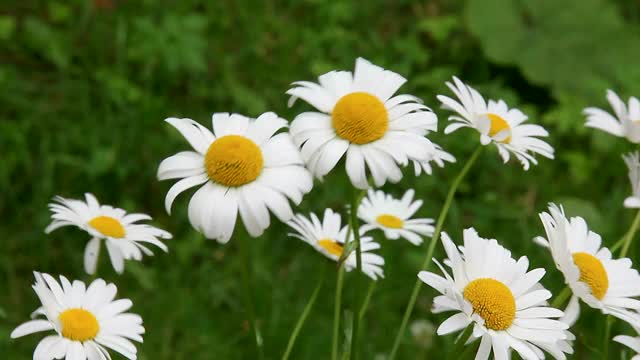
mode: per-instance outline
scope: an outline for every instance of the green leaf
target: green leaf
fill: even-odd
[[[602,98],[607,87],[619,89],[637,89],[640,82],[640,72],[634,64],[640,56],[640,38],[622,18],[613,4],[599,0],[567,0],[563,1],[549,0],[526,1],[512,0],[471,0],[467,3],[466,12],[470,31],[478,37],[485,52],[492,61],[501,64],[518,66],[527,78],[535,84],[552,86],[553,92],[563,91],[590,99]]]

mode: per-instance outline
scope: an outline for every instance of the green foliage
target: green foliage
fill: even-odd
[[[310,108],[300,103],[290,110],[284,93],[292,81],[309,80],[332,69],[352,69],[355,57],[363,56],[410,79],[400,91],[418,95],[439,114],[441,130],[449,113],[440,110],[434,95],[450,92],[443,83],[456,74],[487,95],[523,109],[534,123],[543,123],[557,152],[555,161],[540,159],[540,164],[525,173],[517,163],[503,165],[493,147],[484,152],[459,191],[444,229],[459,240],[463,227],[475,226],[482,235],[499,239],[517,256],[528,255],[533,266],[548,269],[543,283],[556,294],[563,283],[548,254],[530,240],[543,231],[536,214],[550,201],[563,202],[571,214],[585,216],[609,246],[620,238],[630,224],[631,213],[621,206],[630,189],[620,154],[632,148],[627,142],[585,127],[581,109],[588,104],[606,108],[605,90],[612,87],[624,97],[640,94],[639,40],[640,8],[637,2],[596,0],[532,1],[500,0],[373,1],[323,0],[162,1],[5,1],[0,4],[0,188],[0,235],[0,354],[7,358],[30,358],[39,336],[9,341],[8,334],[38,306],[31,287],[33,269],[82,279],[82,252],[87,240],[82,232],[69,228],[45,236],[43,230],[50,220],[46,205],[55,194],[76,198],[92,191],[102,202],[153,215],[155,224],[173,233],[169,253],[127,264],[125,275],[117,276],[103,257],[99,267],[100,276],[118,284],[120,296],[132,298],[147,327],[145,343],[139,346],[140,359],[255,359],[242,298],[237,239],[224,246],[202,238],[187,222],[187,193],[179,198],[169,218],[162,205],[169,183],[156,181],[155,174],[160,160],[189,146],[163,119],[169,116],[186,116],[208,125],[212,111],[233,111],[255,116],[269,109],[289,119]],[[287,229],[274,219],[266,236],[252,240],[257,306],[268,358],[278,358],[325,261],[305,244],[285,236]],[[417,248],[403,241],[384,241],[385,279],[377,285],[363,329],[363,360],[388,352],[427,245]],[[384,189],[398,196],[411,186],[426,202],[418,214],[435,218],[443,202],[450,182],[478,142],[476,133],[463,130],[452,135],[434,134],[431,138],[457,157],[458,163],[417,178],[407,169],[403,183]],[[292,353],[294,359],[323,359],[329,357],[334,283],[329,277]],[[350,192],[344,173],[336,172],[315,187],[298,210],[320,212],[327,206],[342,212]],[[434,337],[428,348],[407,333],[398,358],[443,357],[454,337]],[[577,360],[593,358],[589,345],[601,340],[591,328],[603,318],[591,311],[578,324]],[[437,324],[444,318],[429,313],[433,291],[422,290],[413,317]],[[343,298],[348,309],[353,302],[353,290],[347,287]],[[619,323],[613,334],[631,331]],[[435,257],[443,257],[439,245]]]

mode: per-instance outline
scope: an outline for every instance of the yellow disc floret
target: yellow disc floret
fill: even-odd
[[[205,168],[210,179],[215,182],[226,186],[235,187],[249,183],[255,180],[261,173],[263,169],[263,157],[262,152],[258,146],[251,140],[245,137],[237,135],[228,135],[217,139],[210,145],[205,156]]]
[[[337,256],[341,256],[343,251],[343,247],[342,244],[330,239],[322,239],[318,241],[318,244],[328,252],[333,255]]]
[[[332,124],[338,136],[351,142],[357,144],[366,144],[379,139],[387,132],[389,123],[388,114],[384,104],[376,96],[363,92],[355,92],[346,95],[339,99],[334,108],[331,115],[332,120]]]
[[[78,308],[73,308],[65,311],[59,315],[59,319],[61,326],[62,335],[67,338],[74,341],[84,341],[91,340],[97,336],[100,326],[95,316],[90,312],[86,310]]]
[[[395,229],[399,229],[403,228],[404,224],[403,220],[393,215],[387,214],[384,214],[377,216],[376,221],[381,225],[385,227]]]
[[[487,116],[491,123],[490,125],[489,136],[493,137],[499,133],[504,130],[510,130],[511,129],[508,123],[505,119],[500,116],[495,114],[489,113]],[[508,137],[500,142],[510,144],[511,138],[510,134]]]
[[[122,224],[116,219],[112,217],[106,216],[98,216],[89,221],[88,224],[96,230],[101,233],[105,236],[115,238],[123,238],[126,233],[124,228]]]
[[[580,271],[580,278],[579,280],[589,285],[592,293],[598,300],[602,300],[606,294],[609,286],[609,282],[607,273],[601,261],[593,255],[583,252],[573,253],[573,259]]]
[[[516,304],[515,299],[511,291],[506,285],[499,281],[489,278],[482,278],[471,281],[465,288],[463,294],[464,298],[471,303],[474,312],[481,316],[485,321],[485,327],[494,330],[505,330],[509,328],[515,319],[516,309]]]

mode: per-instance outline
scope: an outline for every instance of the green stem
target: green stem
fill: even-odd
[[[474,325],[472,321],[465,329],[454,345],[453,349],[452,349],[448,358],[450,359],[461,358],[459,357],[464,351],[464,347],[472,333]]]
[[[315,303],[317,297],[321,288],[322,288],[325,276],[325,270],[323,270],[318,283],[302,313],[289,339],[286,350],[282,358],[283,360],[287,360],[292,350],[295,343],[297,337],[309,314],[311,310]]]
[[[455,179],[450,188],[445,201],[438,218],[433,236],[429,244],[427,252],[421,268],[421,270],[426,270],[430,264],[435,248],[440,236],[443,225],[458,187],[482,151],[483,147],[479,146],[471,156]],[[393,360],[398,350],[407,325],[416,302],[422,283],[418,278],[417,278],[403,317],[402,322],[397,334],[391,351],[388,360]]]
[[[244,287],[244,294],[250,325],[253,331],[256,349],[258,353],[258,359],[264,359],[263,346],[263,341],[256,321],[251,287],[252,277],[250,267],[250,256],[246,241],[246,235],[240,235],[238,241],[242,259],[242,275]]]
[[[556,296],[551,305],[551,307],[556,308],[560,308],[566,301],[571,295],[572,293],[571,289],[567,286]]]
[[[365,192],[363,191],[356,191],[355,190],[350,209],[350,223],[355,244],[356,260],[356,272],[354,276],[355,280],[355,295],[354,299],[355,303],[354,315],[352,331],[350,358],[352,360],[356,360],[358,355],[357,350],[360,316],[359,316],[362,306],[361,296],[362,290],[362,256],[360,242],[360,236],[358,215],[357,214],[360,203]]]
[[[344,272],[344,268],[342,266],[338,268],[336,288],[335,294],[334,311],[333,331],[332,342],[332,360],[338,360],[338,348],[340,328],[341,302],[342,291],[343,285]]]
[[[371,298],[376,286],[377,282],[375,281],[371,281],[368,289],[367,294],[361,307],[359,314],[361,320],[364,316],[368,307]]]
[[[626,235],[625,239],[624,244],[620,253],[620,257],[625,257],[628,253],[631,244],[640,225],[640,211],[638,211],[630,228]]]
[[[608,355],[609,353],[609,345],[610,339],[611,329],[613,322],[614,319],[609,315],[607,315],[605,319],[605,328],[603,340],[603,355],[602,359],[605,360],[609,359]]]

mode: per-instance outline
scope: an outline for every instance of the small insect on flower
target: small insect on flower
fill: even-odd
[[[172,203],[179,194],[188,189],[203,184],[190,200],[188,214],[192,226],[209,238],[224,243],[229,241],[233,233],[238,212],[249,234],[254,237],[260,236],[270,224],[269,210],[284,223],[294,217],[288,199],[299,205],[304,195],[311,190],[313,183],[312,177],[305,167],[298,149],[293,143],[288,133],[275,133],[287,126],[287,121],[268,111],[254,120],[238,114],[216,113],[212,116],[213,132],[191,119],[169,118],[165,120],[179,131],[196,151],[183,151],[166,159],[160,164],[157,175],[159,180],[181,179],[170,188],[165,199],[166,210],[170,214]]]
[[[108,284],[102,279],[95,280],[87,287],[80,281],[71,282],[61,275],[59,284],[51,275],[34,272],[36,283],[32,286],[42,304],[31,316],[35,319],[18,326],[11,334],[12,339],[38,332],[54,330],[57,334],[48,336],[41,340],[35,350],[33,360],[70,359],[106,360],[111,358],[106,348],[111,349],[132,360],[137,358],[137,348],[131,341],[143,342],[142,335],[145,331],[141,317],[135,314],[125,312],[133,305],[130,299],[114,299],[118,290],[114,284]],[[36,319],[37,315],[45,317]]]
[[[297,238],[309,244],[325,256],[334,261],[338,261],[342,257],[347,236],[350,232],[347,226],[341,227],[341,216],[330,209],[326,209],[322,221],[312,212],[309,218],[299,214],[286,224],[297,232],[288,235]],[[379,255],[372,252],[381,246],[370,237],[364,236],[364,232],[361,228],[361,235],[360,239],[362,255],[362,272],[374,280],[384,277],[383,272],[384,259]],[[353,250],[346,258],[344,262],[346,270],[350,271],[356,268],[356,255]],[[350,233],[349,242],[354,240]]]
[[[546,300],[552,296],[539,282],[546,272],[541,268],[528,271],[529,263],[528,258],[524,256],[516,261],[508,250],[498,244],[496,240],[480,238],[472,227],[463,231],[464,245],[459,250],[446,233],[441,234],[443,244],[453,276],[438,261],[434,259],[445,277],[423,270],[417,275],[422,281],[442,294],[434,298],[432,312],[437,313],[455,311],[456,313],[443,322],[436,331],[439,336],[462,330],[473,323],[472,340],[482,338],[475,360],[487,360],[492,352],[495,359],[511,359],[511,349],[515,350],[523,359],[544,359],[544,350],[557,359],[566,359],[564,353],[572,353],[572,349],[566,340],[568,336],[567,325],[555,319],[563,315],[562,311],[547,306]]]
[[[573,296],[566,311],[569,319],[568,323],[575,322],[579,315],[580,308],[578,299],[605,314],[609,314],[629,323],[633,326],[640,327],[640,315],[635,311],[640,310],[640,300],[636,299],[640,294],[640,274],[633,268],[630,258],[613,259],[610,249],[601,246],[602,241],[601,236],[589,230],[586,221],[580,217],[574,217],[567,219],[562,208],[550,203],[548,212],[543,212],[539,214],[545,229],[547,238],[539,237],[534,240],[539,244],[549,248],[557,268],[564,276],[565,282],[571,289]]]
[[[321,112],[306,112],[297,116],[291,124],[291,133],[296,145],[300,146],[304,161],[313,174],[320,179],[329,173],[346,153],[346,171],[353,185],[361,189],[368,188],[366,166],[376,186],[381,186],[388,180],[396,184],[403,176],[398,165],[406,166],[410,160],[420,163],[431,160],[436,148],[425,136],[428,132],[437,130],[437,116],[415,96],[407,95],[392,96],[407,81],[404,77],[375,65],[364,59],[357,58],[354,73],[347,71],[332,71],[318,77],[319,84],[306,81],[295,82],[287,94],[291,95],[290,106],[300,97]]]
[[[88,232],[92,237],[85,248],[84,261],[85,271],[89,274],[95,273],[100,251],[100,241],[104,240],[113,268],[119,273],[124,272],[124,260],[132,260],[141,261],[144,254],[152,257],[153,253],[144,243],[155,245],[167,253],[168,247],[158,239],[171,239],[172,235],[166,231],[147,224],[138,223],[139,221],[152,220],[147,214],[135,213],[127,214],[125,210],[107,205],[100,205],[93,194],[87,193],[85,197],[86,201],[65,198],[58,196],[54,198],[54,202],[49,204],[53,221],[44,231],[49,233],[63,226],[75,226]]]
[[[632,195],[626,198],[624,202],[624,206],[628,208],[640,208],[640,154],[636,151],[623,156],[624,161],[627,166],[629,171],[628,176],[631,183],[632,191]]]
[[[412,189],[405,192],[401,199],[396,199],[380,190],[376,191],[370,189],[366,198],[365,197],[358,209],[358,217],[366,223],[362,228],[364,232],[373,229],[378,229],[383,231],[386,238],[391,240],[395,240],[402,237],[415,245],[420,245],[423,241],[423,236],[433,236],[434,228],[433,224],[435,220],[428,218],[421,218],[413,219],[412,217],[422,204],[422,200],[412,201],[415,193]]]
[[[459,115],[453,115],[448,118],[452,123],[445,128],[445,135],[464,127],[475,128],[480,134],[480,140],[483,145],[495,144],[504,162],[510,161],[510,152],[520,161],[526,171],[530,168],[530,163],[538,164],[533,154],[539,154],[550,159],[554,159],[554,149],[546,142],[537,137],[548,137],[548,133],[542,126],[531,124],[522,124],[529,118],[519,110],[514,108],[510,109],[503,100],[485,102],[485,100],[479,92],[470,86],[465,84],[456,77],[453,77],[454,84],[447,82],[446,84],[454,93],[458,99],[458,101],[444,95],[436,96],[442,103],[444,108],[455,112]]]
[[[628,103],[628,108],[626,105],[615,92],[611,90],[607,90],[607,98],[614,111],[615,116],[599,108],[592,107],[584,108],[583,113],[587,116],[586,126],[602,130],[613,135],[626,138],[633,143],[640,143],[640,101],[635,97],[630,97]]]
[[[637,354],[630,360],[640,360],[640,337],[635,337],[624,335],[618,335],[613,338],[613,340],[628,347],[633,350]],[[640,334],[640,329],[636,328],[636,332]]]

